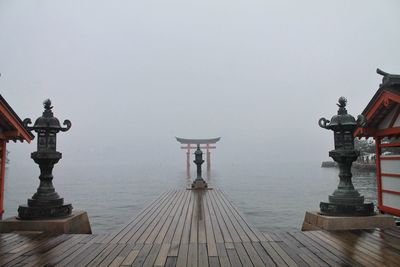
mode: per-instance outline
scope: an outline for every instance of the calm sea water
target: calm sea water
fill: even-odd
[[[263,231],[267,231],[272,229],[289,230],[300,229],[306,210],[318,210],[319,202],[327,199],[337,186],[338,182],[338,170],[334,168],[320,168],[320,162],[308,163],[286,163],[257,166],[239,166],[232,164],[215,166],[208,179],[211,184],[222,189],[234,203],[256,227]],[[84,210],[88,212],[93,231],[97,234],[117,229],[133,217],[150,202],[167,189],[184,187],[192,181],[187,178],[184,168],[161,166],[143,166],[139,168],[128,165],[114,165],[78,164],[78,166],[56,166],[54,171],[56,189],[66,201],[72,203],[75,209]],[[38,166],[16,166],[11,163],[8,169],[5,192],[5,217],[15,216],[19,204],[23,204],[34,192],[38,185]],[[368,201],[375,201],[376,186],[374,173],[354,174],[353,182]]]

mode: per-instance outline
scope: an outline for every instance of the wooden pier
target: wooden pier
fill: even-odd
[[[169,190],[148,205],[138,216],[116,232],[102,235],[48,235],[41,233],[19,233],[1,234],[0,239],[0,266],[181,266],[297,266],[400,266],[400,229],[384,230],[328,232],[324,231],[296,232],[279,232],[262,233],[250,224],[240,212],[219,189],[201,191],[185,190]]]

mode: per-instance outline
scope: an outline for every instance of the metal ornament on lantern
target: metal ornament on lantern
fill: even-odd
[[[364,125],[366,120],[363,115],[359,115],[356,120],[352,115],[348,114],[346,109],[347,101],[346,97],[340,97],[337,104],[339,108],[336,116],[335,114],[330,121],[322,117],[318,122],[320,127],[334,131],[334,139],[335,149],[329,152],[329,156],[338,164],[340,172],[339,175],[340,181],[338,187],[329,198],[329,202],[320,202],[320,208],[321,214],[333,216],[363,216],[374,215],[374,207],[373,203],[364,203],[364,197],[354,187],[352,180],[351,165],[358,157],[360,152],[354,149],[354,139],[353,134],[356,128]]]
[[[56,151],[56,136],[58,132],[65,132],[69,130],[71,126],[71,122],[69,120],[65,120],[62,124],[66,127],[61,127],[59,120],[53,115],[51,101],[48,99],[44,101],[44,111],[41,117],[36,120],[33,126],[28,126],[32,121],[28,118],[23,121],[23,123],[27,130],[37,132],[37,151],[32,153],[31,154],[31,158],[39,165],[40,171],[40,184],[35,194],[27,201],[27,205],[20,205],[18,209],[18,218],[26,220],[52,218],[61,218],[71,215],[72,209],[72,204],[64,204],[64,199],[56,192],[52,182],[53,178],[52,170],[54,166],[62,157],[62,153]]]

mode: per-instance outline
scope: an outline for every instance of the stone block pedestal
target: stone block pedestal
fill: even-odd
[[[88,216],[85,211],[73,211],[71,215],[67,217],[58,219],[49,219],[27,220],[21,220],[13,217],[0,221],[0,233],[6,233],[16,231],[38,231],[47,233],[64,234],[91,234],[91,228]]]
[[[197,179],[192,183],[191,188],[194,189],[208,189],[208,185],[207,184],[204,180]]]
[[[381,214],[378,214],[370,216],[356,216],[352,217],[348,216],[344,217],[340,216],[331,216],[321,215],[319,212],[316,211],[312,212],[306,212],[304,220],[301,231],[320,230],[347,230],[366,229],[370,229],[379,228],[384,229],[393,227],[397,227],[393,216]]]

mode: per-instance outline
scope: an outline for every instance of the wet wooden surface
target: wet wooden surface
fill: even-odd
[[[400,230],[343,231],[335,232],[318,231],[302,232],[276,232],[262,233],[250,224],[221,191],[217,189],[199,192],[182,189],[168,191],[155,200],[137,216],[116,232],[102,235],[48,235],[40,233],[19,233],[1,234],[0,239],[0,266],[182,266],[353,266],[400,266]]]

